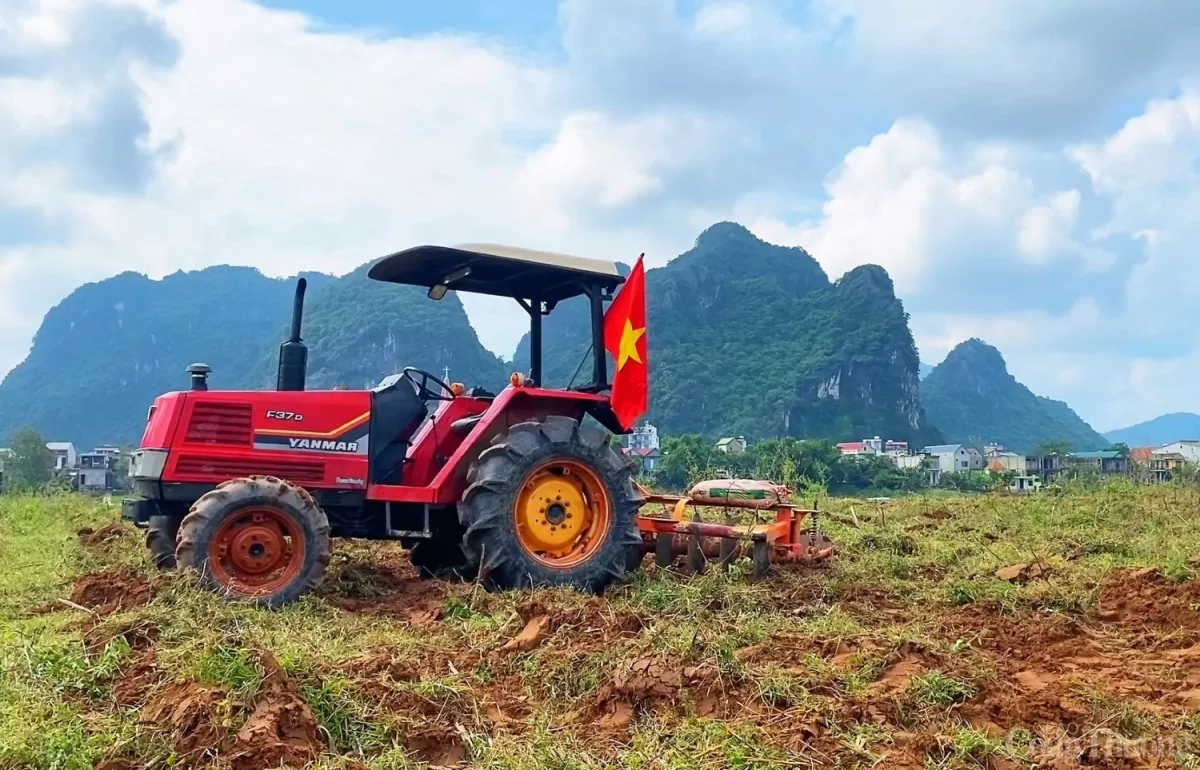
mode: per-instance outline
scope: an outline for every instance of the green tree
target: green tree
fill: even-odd
[[[1070,444],[1064,441],[1054,441],[1043,444],[1036,449],[1034,454],[1039,455],[1065,455],[1071,453],[1071,448]]]
[[[44,439],[36,429],[29,427],[15,431],[9,442],[12,455],[5,461],[4,483],[5,491],[24,492],[42,489],[49,483],[53,475],[54,455],[47,447]]]
[[[1118,442],[1111,445],[1111,450],[1119,453],[1123,457],[1129,457],[1130,449],[1126,443],[1122,442]]]

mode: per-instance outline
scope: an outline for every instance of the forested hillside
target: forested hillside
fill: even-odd
[[[716,223],[699,236],[693,248],[661,268],[647,270],[651,388],[650,419],[668,434],[822,437],[839,439],[878,434],[924,442],[937,440],[938,434],[926,421],[918,399],[918,362],[905,312],[884,269],[871,265],[859,267],[832,284],[814,259],[805,250],[767,244],[738,224]],[[546,322],[546,381],[553,386],[570,382],[590,343],[585,302],[575,299],[554,312]],[[523,339],[513,358],[520,367],[528,366],[528,341]],[[589,377],[585,363],[575,382]]]
[[[1008,372],[1004,359],[996,348],[978,339],[971,339],[960,344],[921,382],[921,396],[930,417],[950,442],[998,442],[1017,452],[1033,451],[1044,444],[1066,442],[1074,452],[1107,448],[1109,442],[1086,423],[1065,403],[1035,395]]]
[[[187,364],[200,361],[213,366],[212,388],[238,387],[261,361],[263,349],[282,342],[281,321],[289,316],[296,279],[270,279],[253,268],[219,266],[192,272],[177,272],[157,281],[132,271],[80,287],[46,314],[27,358],[0,382],[0,444],[20,425],[34,425],[50,440],[71,441],[83,449],[102,443],[132,443],[140,438],[148,407],[159,393],[188,387]],[[334,279],[324,275],[304,274],[315,292]]]

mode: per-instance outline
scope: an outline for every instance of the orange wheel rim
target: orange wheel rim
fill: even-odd
[[[597,551],[607,537],[612,513],[608,492],[600,476],[590,467],[577,461],[556,459],[541,463],[528,473],[518,493],[514,508],[517,538],[523,548],[538,562],[554,568],[570,568],[586,561]]]
[[[289,584],[301,570],[306,554],[304,534],[299,525],[281,510],[266,505],[239,511],[226,518],[215,531],[209,544],[207,566],[209,573],[227,590],[237,595],[252,596],[272,593]]]

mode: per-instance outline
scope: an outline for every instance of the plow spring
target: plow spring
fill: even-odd
[[[784,562],[818,566],[826,564],[836,551],[833,542],[817,529],[819,512],[787,504],[779,504],[764,508],[738,504],[732,500],[722,506],[703,505],[710,512],[724,512],[725,523],[703,521],[700,505],[688,497],[658,495],[642,490],[646,506],[657,505],[661,507],[661,515],[650,515],[644,507],[637,521],[643,540],[643,553],[654,552],[657,566],[664,568],[671,566],[679,556],[686,556],[686,566],[696,573],[703,572],[711,560],[727,569],[732,562],[744,556],[751,557],[755,579],[764,576],[772,563]],[[754,512],[754,524],[737,524],[734,514],[743,511]],[[691,519],[684,519],[689,507],[691,511]]]

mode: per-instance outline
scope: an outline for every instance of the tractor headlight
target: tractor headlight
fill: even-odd
[[[168,450],[139,449],[134,452],[131,459],[129,476],[136,478],[160,480],[163,474],[168,455]]]

